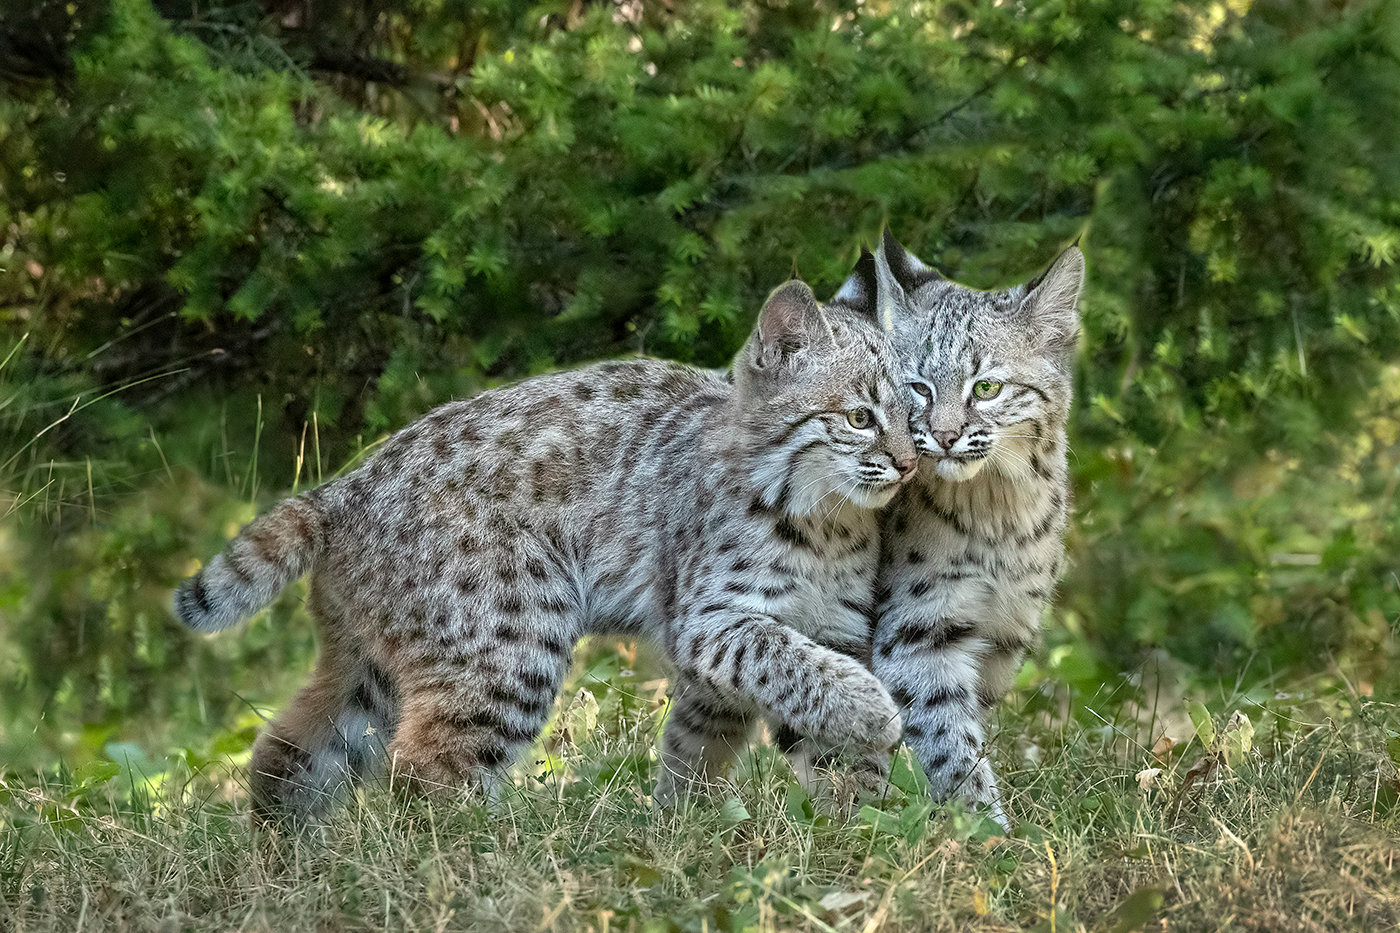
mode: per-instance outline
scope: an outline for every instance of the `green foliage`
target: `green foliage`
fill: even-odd
[[[164,20],[142,0],[116,0],[104,28],[73,47],[73,83],[45,88],[0,109],[8,143],[0,167],[8,204],[5,284],[14,325],[37,332],[57,365],[148,323],[152,305],[179,313],[141,343],[141,360],[107,360],[122,376],[160,362],[295,399],[278,419],[295,431],[312,409],[343,438],[396,425],[447,392],[556,364],[634,349],[717,365],[727,358],[760,296],[794,267],[829,290],[842,279],[857,239],[888,218],[915,249],[951,273],[988,286],[1029,274],[1064,240],[1086,229],[1095,278],[1089,300],[1085,398],[1106,397],[1107,430],[1121,418],[1144,441],[1248,416],[1253,434],[1277,441],[1304,419],[1345,414],[1371,368],[1357,362],[1395,347],[1398,167],[1387,155],[1397,126],[1394,8],[1388,3],[1322,18],[1269,6],[1239,16],[1222,8],[1112,3],[965,10],[957,5],[792,11],[701,3],[631,22],[602,8],[531,24],[525,9],[503,3],[491,17],[455,24],[443,9],[384,14],[416,38],[400,50],[406,72],[452,63],[460,71],[431,110],[342,100],[288,56],[260,65],[207,41],[204,19]],[[447,40],[459,32],[475,50],[466,71]]]
[[[237,638],[199,642],[174,627],[165,590],[272,496],[325,477],[437,402],[550,367],[636,351],[721,366],[739,342],[764,294],[795,270],[829,295],[882,222],[951,277],[987,288],[1027,278],[1078,235],[1091,263],[1074,437],[1077,507],[1070,566],[1042,668],[1075,683],[1098,681],[1160,646],[1205,672],[1274,677],[1334,663],[1383,692],[1396,647],[1400,377],[1394,368],[1400,312],[1400,4],[1067,2],[559,4],[412,2],[302,6],[237,0],[46,0],[0,23],[0,354],[0,510],[0,672],[10,696],[7,747],[87,749],[77,732],[189,731],[237,725],[229,670],[272,672],[250,689],[252,705],[276,705],[311,649],[295,593]]]

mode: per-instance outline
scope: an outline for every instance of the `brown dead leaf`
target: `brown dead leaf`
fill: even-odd
[[[1221,762],[1221,756],[1217,753],[1207,753],[1184,773],[1180,787],[1176,795],[1174,809],[1177,813],[1188,797],[1197,797],[1202,793],[1203,787],[1214,779]]]
[[[1152,755],[1159,760],[1164,760],[1168,758],[1177,743],[1168,735],[1163,733],[1153,746],[1151,750]]]
[[[1214,777],[1220,763],[1219,757],[1214,754],[1207,754],[1194,764],[1184,773],[1182,789],[1183,793],[1194,783],[1209,783]]]

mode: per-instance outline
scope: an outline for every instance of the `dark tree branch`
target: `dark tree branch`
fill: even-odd
[[[455,87],[454,79],[449,75],[415,71],[400,63],[380,58],[328,47],[313,48],[308,64],[311,70],[336,74],[369,83],[378,83],[396,87],[403,87],[419,84],[428,84],[443,89]]]

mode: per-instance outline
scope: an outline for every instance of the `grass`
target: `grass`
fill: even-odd
[[[1322,682],[1305,696],[1256,692],[1220,695],[1207,712],[1138,677],[1085,697],[1032,670],[1002,715],[993,751],[1010,785],[1008,806],[1018,825],[1008,839],[978,815],[932,808],[905,759],[897,763],[888,797],[846,819],[817,814],[781,760],[763,746],[747,757],[733,780],[674,813],[655,814],[648,799],[663,683],[633,678],[626,654],[603,650],[516,784],[501,807],[398,805],[380,788],[351,801],[319,837],[273,839],[250,832],[240,778],[248,729],[231,757],[201,757],[188,750],[149,780],[108,761],[72,773],[0,774],[0,929],[13,931],[142,929],[191,930],[738,930],[1394,930],[1400,923],[1400,816],[1392,706]],[[1226,721],[1238,709],[1254,732],[1248,741]]]

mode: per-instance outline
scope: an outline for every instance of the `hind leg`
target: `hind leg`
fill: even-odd
[[[263,826],[289,819],[294,825],[306,825],[321,820],[336,802],[363,777],[382,768],[384,745],[394,726],[393,698],[385,676],[365,664],[354,668],[322,662],[312,679],[255,743],[250,776],[254,820]]]
[[[513,621],[482,627],[492,634],[442,652],[404,679],[400,722],[387,751],[395,785],[420,796],[453,797],[466,787],[494,799],[508,780],[508,769],[545,726],[571,662],[573,638],[560,632],[558,625],[526,626]]]
[[[702,684],[682,675],[677,677],[671,699],[671,707],[663,734],[660,758],[661,773],[652,798],[658,807],[672,807],[679,797],[694,787],[721,776],[746,743],[750,728],[748,717]]]
[[[333,673],[318,668],[312,679],[255,741],[249,775],[253,820],[258,825],[272,825],[289,818],[298,823],[310,821],[325,810],[330,801],[322,799],[326,789],[312,787],[310,779],[319,750],[330,743],[330,727],[340,708],[343,688]]]

